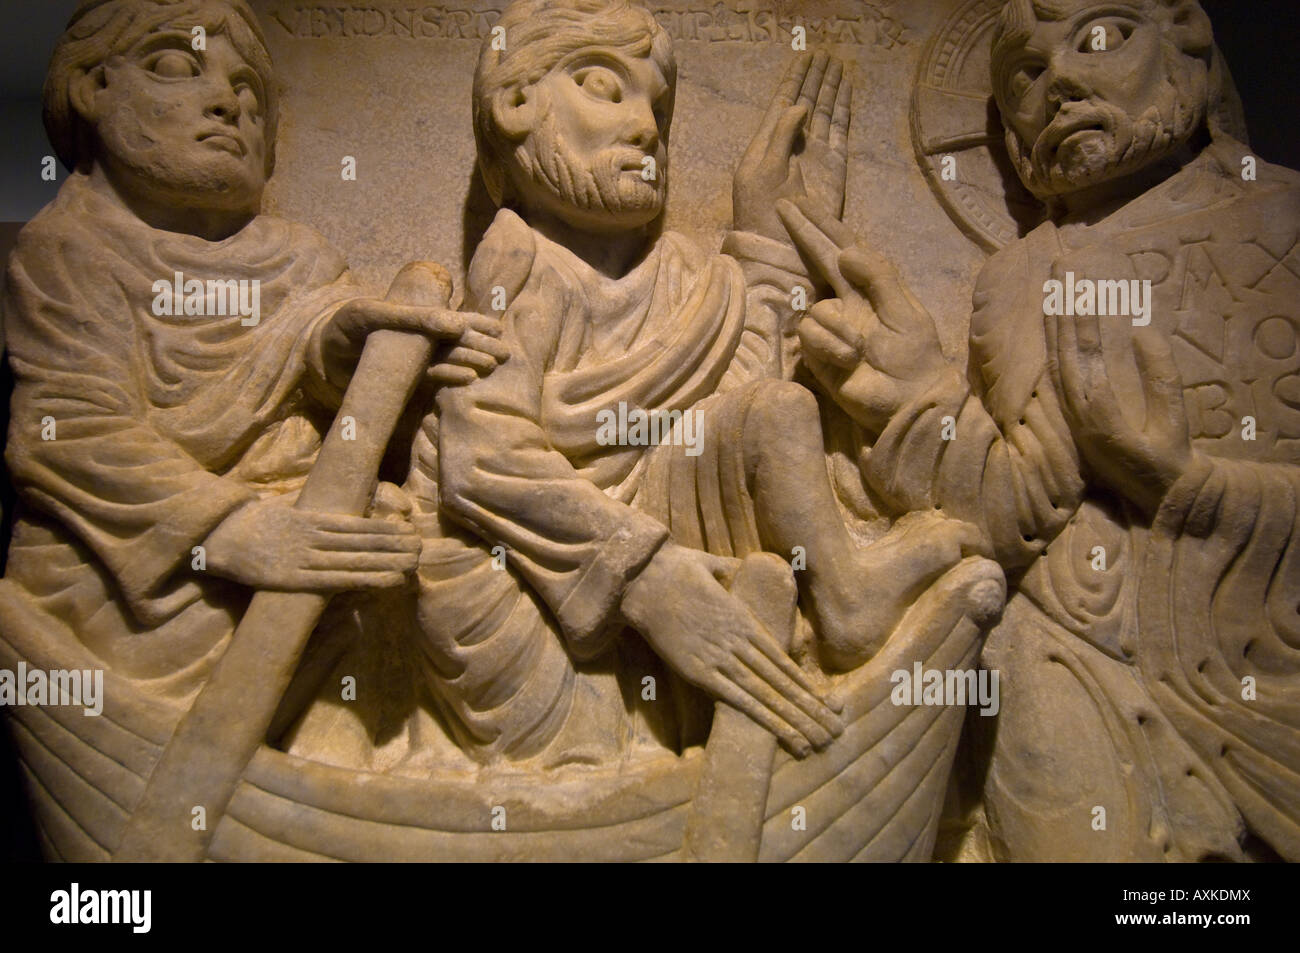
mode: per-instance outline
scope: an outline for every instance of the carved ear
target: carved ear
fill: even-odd
[[[512,86],[499,90],[492,98],[491,107],[494,124],[501,135],[512,140],[522,140],[533,130],[536,120],[537,106],[534,86]]]
[[[69,83],[68,92],[71,107],[79,117],[89,125],[94,125],[99,117],[98,95],[107,85],[105,68],[101,65],[89,70],[76,70]]]
[[[1208,16],[1202,9],[1198,0],[1162,0],[1169,22],[1169,28],[1175,44],[1187,55],[1208,59],[1212,51],[1214,42],[1212,24]]]

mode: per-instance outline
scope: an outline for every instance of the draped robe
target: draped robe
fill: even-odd
[[[897,415],[862,462],[867,484],[903,511],[935,507],[983,528],[999,561],[1021,579],[1002,623],[986,643],[983,663],[1002,672],[1003,702],[985,795],[995,848],[1002,857],[1019,860],[1242,858],[1250,848],[1246,831],[1289,860],[1300,857],[1300,391],[1300,176],[1260,161],[1258,181],[1242,181],[1244,146],[1221,139],[1184,169],[1095,226],[1067,233],[1049,223],[995,255],[983,270],[975,296],[969,381],[950,373]],[[1150,279],[1155,313],[1149,328],[1132,327],[1127,317],[1101,318],[1103,332],[1131,354],[1127,335],[1166,334],[1182,376],[1196,462],[1168,494],[1152,521],[1087,478],[1045,368],[1044,283],[1068,271],[1093,279]],[[1108,375],[1121,405],[1139,421],[1145,398],[1133,363],[1112,363]],[[940,440],[942,417],[956,418],[957,440]],[[1094,828],[1097,806],[1106,810],[1104,831]]]
[[[535,232],[510,210],[502,210],[481,244],[470,268],[467,307],[485,310],[499,288],[506,292],[505,337],[513,356],[489,376],[467,387],[443,391],[416,442],[409,482],[425,547],[420,570],[419,635],[434,697],[459,745],[478,760],[543,758],[546,763],[611,763],[637,749],[677,750],[704,739],[711,705],[673,677],[635,633],[625,630],[618,605],[624,587],[668,538],[722,555],[743,556],[759,548],[738,439],[746,412],[762,381],[791,375],[796,344],[789,295],[803,268],[793,250],[756,236],[733,232],[720,255],[707,255],[678,234],[663,234],[628,276],[606,279],[568,251]],[[620,404],[648,411],[698,411],[703,422],[703,454],[691,458],[682,446],[600,446],[596,413]]]
[[[223,649],[248,599],[249,591],[197,569],[194,550],[233,510],[261,497],[296,492],[314,460],[340,386],[311,344],[313,329],[347,298],[359,296],[341,256],[320,235],[305,227],[262,215],[218,243],[152,228],[116,202],[94,191],[85,174],[73,174],[50,205],[23,229],[9,263],[4,303],[5,329],[15,384],[6,457],[21,503],[4,582],[4,600],[20,599],[40,623],[0,619],[11,644],[54,646],[58,656],[110,667],[157,697],[179,701],[196,691]],[[247,327],[240,316],[154,315],[155,281],[172,282],[178,271],[188,280],[260,281],[261,320]]]

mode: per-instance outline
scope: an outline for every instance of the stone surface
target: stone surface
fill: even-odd
[[[1133,0],[1097,13],[1084,1],[828,2],[543,0],[449,6],[365,0],[86,0],[51,62],[46,127],[72,177],[20,238],[7,270],[4,327],[16,384],[7,454],[21,506],[0,599],[0,670],[85,673],[78,705],[5,695],[45,850],[52,859],[1242,860],[1300,856],[1296,532],[1297,176],[1250,155],[1231,81],[1194,0]]]

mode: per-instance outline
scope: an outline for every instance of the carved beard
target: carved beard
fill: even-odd
[[[538,129],[516,148],[515,158],[526,177],[539,187],[550,192],[567,204],[585,211],[604,211],[616,213],[660,211],[663,205],[666,174],[664,169],[657,168],[655,182],[644,181],[640,173],[643,152],[632,147],[606,149],[599,153],[589,167],[556,128],[554,117],[548,114]],[[635,166],[636,174],[628,174],[629,165]]]
[[[1167,68],[1164,84],[1155,102],[1138,118],[1094,95],[1065,105],[1032,146],[1026,144],[1008,124],[1006,131],[1007,149],[1023,183],[1037,198],[1045,199],[1125,176],[1161,159],[1189,139],[1204,119],[1207,107],[1204,94],[1197,95],[1193,79],[1175,58],[1182,53],[1166,51]],[[1062,129],[1074,119],[1102,127],[1102,131],[1078,140],[1059,141]]]

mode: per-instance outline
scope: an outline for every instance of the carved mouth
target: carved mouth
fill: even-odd
[[[201,142],[209,143],[240,158],[244,157],[247,151],[243,141],[236,135],[226,132],[209,132],[198,135],[197,140]]]
[[[1104,134],[1110,132],[1110,125],[1104,114],[1092,109],[1070,111],[1067,115],[1065,110],[1043,131],[1041,143],[1044,148],[1051,151],[1058,151],[1072,139],[1078,136],[1100,132]]]
[[[639,151],[626,151],[619,154],[615,159],[616,168],[621,172],[635,172],[640,174],[645,167],[646,154]]]

